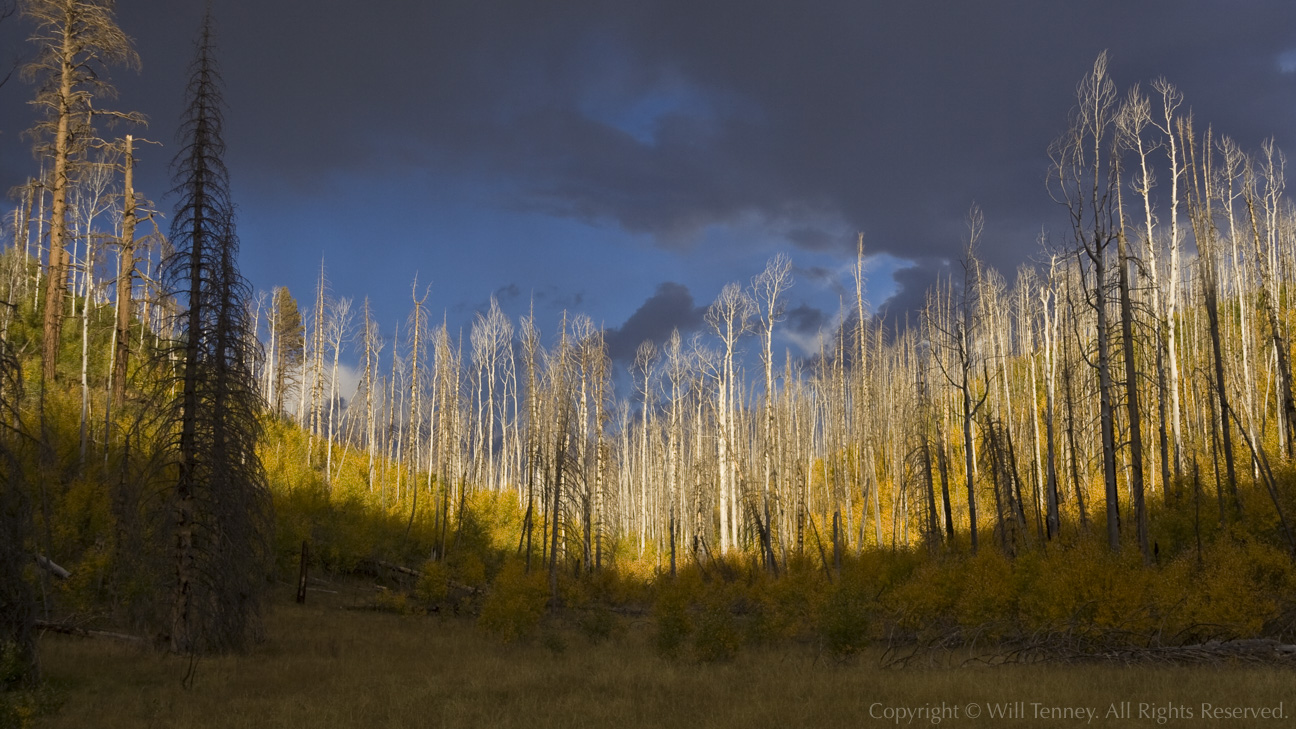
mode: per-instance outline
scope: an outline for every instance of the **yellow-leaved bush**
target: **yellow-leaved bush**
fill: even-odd
[[[525,565],[521,560],[511,559],[506,561],[496,576],[488,594],[483,602],[476,624],[480,629],[502,641],[509,642],[530,636],[535,632],[544,616],[550,596],[546,573],[540,571],[526,572]]]

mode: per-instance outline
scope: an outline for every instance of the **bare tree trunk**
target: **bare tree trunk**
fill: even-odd
[[[58,352],[60,348],[68,264],[67,241],[67,196],[72,145],[73,85],[77,41],[73,18],[69,17],[63,25],[60,54],[66,61],[62,63],[57,96],[57,117],[54,140],[54,162],[52,174],[51,214],[48,274],[46,281],[42,347],[42,379],[48,383],[53,383],[56,372]]]
[[[133,183],[133,171],[134,163],[132,135],[126,135],[124,145],[124,178],[122,224],[119,246],[118,275],[116,289],[116,322],[111,401],[114,406],[119,408],[123,405],[128,368],[129,352],[129,325],[133,308],[132,301],[133,277],[135,272],[134,249],[135,245],[136,207]]]
[[[1237,490],[1231,429],[1229,419],[1229,399],[1225,374],[1218,310],[1217,234],[1211,209],[1213,169],[1211,140],[1209,131],[1201,146],[1202,158],[1198,163],[1191,122],[1180,124],[1180,133],[1184,149],[1191,155],[1190,211],[1202,265],[1201,278],[1213,357],[1214,384],[1218,401],[1219,415],[1222,436],[1220,445],[1224,456],[1227,482],[1235,509],[1240,516],[1242,506]]]
[[[1119,272],[1119,286],[1125,366],[1125,383],[1130,449],[1130,486],[1134,507],[1138,542],[1145,562],[1150,561],[1152,556],[1149,541],[1147,517],[1144,501],[1144,480],[1141,429],[1141,416],[1139,408],[1138,376],[1134,348],[1134,318],[1129,275],[1130,262],[1126,253],[1125,238],[1123,233],[1117,236]]]
[[[1286,445],[1285,455],[1289,460],[1293,455],[1293,442],[1296,438],[1296,401],[1293,397],[1293,379],[1286,338],[1276,305],[1277,278],[1271,269],[1270,258],[1263,249],[1255,202],[1257,196],[1254,175],[1248,165],[1247,184],[1244,191],[1252,233],[1254,254],[1259,275],[1258,307],[1267,320],[1274,354],[1278,379],[1278,420],[1280,431],[1280,440]],[[1272,188],[1281,190],[1281,168],[1274,167],[1272,140],[1266,143],[1265,151],[1269,157],[1267,167],[1268,185]]]
[[[1040,302],[1044,318],[1043,334],[1045,342],[1045,381],[1046,471],[1047,535],[1050,539],[1060,535],[1059,493],[1057,467],[1055,384],[1056,358],[1056,325],[1059,314],[1056,289],[1054,283],[1056,259],[1050,259],[1049,283],[1041,287]]]
[[[939,548],[941,541],[941,532],[939,527],[932,468],[933,467],[929,437],[932,415],[928,400],[923,364],[915,362],[915,368],[919,418],[919,446],[924,480],[927,516],[926,537],[933,550]]]
[[[1167,290],[1164,306],[1158,313],[1161,320],[1162,338],[1168,372],[1169,410],[1173,451],[1172,464],[1175,478],[1183,474],[1183,447],[1179,367],[1178,336],[1175,322],[1179,301],[1181,235],[1178,220],[1180,202],[1179,181],[1185,173],[1184,165],[1180,160],[1179,140],[1176,130],[1176,112],[1182,101],[1182,93],[1163,79],[1157,79],[1152,85],[1162,99],[1160,119],[1150,121],[1163,135],[1170,171],[1170,189],[1169,212],[1170,216],[1169,267],[1167,274]]]
[[[375,414],[374,391],[376,380],[377,339],[374,324],[370,312],[369,301],[366,296],[363,306],[363,342],[365,357],[363,376],[365,395],[365,442],[368,458],[367,479],[368,489],[372,493],[374,486],[376,462],[375,433]]]

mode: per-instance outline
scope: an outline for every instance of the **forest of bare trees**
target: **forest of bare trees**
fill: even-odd
[[[984,263],[984,213],[972,207],[961,251],[915,317],[903,318],[875,313],[864,293],[865,240],[860,236],[852,300],[816,354],[777,350],[793,267],[781,253],[750,281],[729,283],[706,311],[704,330],[642,345],[623,377],[614,372],[602,331],[586,316],[573,312],[547,333],[531,314],[512,321],[493,298],[464,334],[451,329],[424,305],[431,289],[414,281],[409,316],[386,330],[368,307],[332,293],[324,265],[304,307],[282,286],[247,304],[259,332],[256,382],[269,407],[311,433],[306,459],[328,479],[348,458],[368,461],[368,489],[390,506],[410,500],[449,531],[467,494],[479,489],[513,493],[525,515],[526,539],[552,567],[559,556],[596,569],[615,548],[668,564],[747,549],[773,570],[793,551],[929,546],[976,550],[988,539],[1008,553],[1102,521],[1110,549],[1135,548],[1152,559],[1148,524],[1159,500],[1204,497],[1224,521],[1246,508],[1274,510],[1279,502],[1242,504],[1236,483],[1249,477],[1274,492],[1273,461],[1290,459],[1296,434],[1286,299],[1296,254],[1296,218],[1284,192],[1285,158],[1270,141],[1251,152],[1193,118],[1178,90],[1163,78],[1119,92],[1107,74],[1105,53],[1077,86],[1074,107],[1050,151],[1048,188],[1069,222],[1068,233],[1042,236],[1036,257],[1008,277]],[[118,315],[114,388],[122,388],[131,348],[169,335],[153,272],[170,243],[131,231],[143,214],[130,187],[131,136],[123,144],[80,147],[76,175],[61,184],[56,143],[47,176],[22,188],[9,228],[26,261],[42,255],[47,228],[66,220],[46,282],[62,278],[61,239],[69,241],[68,285],[79,301],[115,303],[145,324],[131,343]],[[132,276],[97,281],[95,262],[111,255]],[[343,392],[341,373],[358,361],[359,386]],[[1212,493],[1186,494],[1189,473],[1206,475],[1194,483]],[[99,437],[89,408],[81,418],[90,438]]]
[[[747,549],[773,568],[812,538],[833,551],[930,545],[975,550],[988,538],[1008,553],[1102,521],[1110,549],[1129,547],[1154,558],[1148,523],[1159,501],[1204,498],[1223,522],[1245,509],[1280,509],[1271,462],[1290,458],[1294,428],[1286,297],[1296,255],[1296,218],[1284,192],[1284,155],[1269,142],[1251,153],[1191,118],[1176,87],[1162,79],[1118,93],[1102,55],[1079,85],[1070,119],[1052,147],[1049,189],[1069,217],[1070,233],[1043,238],[1036,259],[1007,278],[983,262],[983,213],[971,210],[961,258],[931,293],[917,322],[907,325],[873,314],[862,288],[863,237],[854,300],[840,329],[827,333],[816,357],[775,350],[792,268],[781,254],[750,282],[726,285],[706,312],[706,331],[641,345],[627,374],[628,392],[618,396],[602,333],[585,316],[573,315],[544,337],[532,316],[512,323],[493,300],[464,338],[427,314],[419,290],[383,371],[377,324],[367,316],[355,337],[349,300],[330,296],[323,278],[308,313],[310,337],[277,360],[301,363],[291,375],[279,368],[266,383],[296,382],[297,411],[318,441],[313,462],[327,468],[338,450],[383,454],[404,468],[369,485],[390,501],[416,489],[441,519],[452,520],[464,493],[477,489],[513,492],[527,515],[527,540],[596,568],[612,542],[664,563]],[[365,364],[354,394],[337,391],[337,360],[342,350]],[[261,316],[270,337],[297,306],[279,292]],[[1269,503],[1242,504],[1236,484],[1247,477],[1274,493]]]

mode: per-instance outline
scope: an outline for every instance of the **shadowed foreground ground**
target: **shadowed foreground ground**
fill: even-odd
[[[38,727],[290,727],[309,729],[340,727],[865,727],[934,725],[931,716],[903,712],[946,705],[940,727],[1068,726],[1289,726],[1296,721],[1296,673],[1288,669],[1243,666],[1219,667],[1024,666],[889,670],[877,668],[877,652],[848,665],[833,663],[807,644],[745,651],[728,664],[669,662],[655,653],[649,621],[630,622],[612,639],[594,645],[579,631],[560,631],[524,644],[503,645],[475,630],[467,620],[352,610],[355,598],[311,593],[313,604],[301,607],[279,593],[268,617],[269,640],[248,655],[201,660],[192,690],[180,687],[187,662],[113,641],[46,635],[41,642],[42,667],[62,705]],[[1203,702],[1218,710],[1277,707],[1281,701],[1286,718],[1204,718]],[[1129,719],[1104,716],[1121,702],[1128,702]],[[1097,714],[1091,723],[1084,717],[1086,707]]]

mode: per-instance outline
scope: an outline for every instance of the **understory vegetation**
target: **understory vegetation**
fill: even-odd
[[[880,669],[881,650],[865,648],[850,665],[826,659],[812,643],[750,647],[723,664],[663,659],[650,621],[622,617],[609,641],[568,621],[550,626],[534,639],[504,644],[473,628],[468,617],[399,615],[356,608],[368,603],[369,583],[332,578],[303,605],[294,604],[290,587],[274,591],[267,617],[268,640],[245,653],[201,659],[192,690],[185,690],[174,677],[185,670],[186,659],[117,641],[46,635],[41,642],[47,701],[60,707],[39,722],[38,727],[111,729],[152,726],[198,729],[235,726],[280,727],[494,727],[653,726],[666,727],[895,726],[880,716],[884,707],[958,706],[961,714],[940,726],[1037,726],[1049,724],[1029,716],[1019,721],[990,717],[988,707],[1015,701],[1094,707],[1098,717],[1087,726],[1130,726],[1108,715],[1111,704],[1130,700],[1136,718],[1140,701],[1164,712],[1168,706],[1186,706],[1199,713],[1202,703],[1267,707],[1289,702],[1291,671],[1270,666],[1091,665],[923,667],[900,671]],[[983,716],[971,720],[964,714],[967,703],[979,703]],[[1238,726],[1239,722],[1195,720],[1193,726]]]
[[[440,612],[475,618],[482,630],[503,640],[538,637],[553,605],[582,618],[596,634],[633,616],[654,619],[664,654],[708,660],[730,657],[742,647],[790,640],[818,642],[833,656],[847,657],[869,646],[897,645],[956,634],[965,642],[1015,640],[1042,633],[1066,632],[1095,643],[1175,644],[1263,636],[1296,641],[1296,567],[1282,545],[1273,516],[1256,507],[1242,521],[1223,523],[1200,515],[1203,497],[1185,484],[1182,493],[1154,511],[1156,560],[1145,564],[1136,549],[1112,553],[1099,534],[1078,531],[1010,555],[991,548],[972,553],[958,543],[942,554],[923,549],[848,549],[835,558],[832,543],[814,541],[768,570],[753,553],[682,560],[674,576],[656,553],[638,559],[632,539],[612,546],[601,570],[570,560],[556,572],[553,591],[539,539],[529,555],[522,549],[525,513],[515,494],[476,491],[450,516],[444,541],[436,505],[420,510],[410,494],[385,506],[367,487],[360,466],[326,486],[319,470],[300,467],[308,436],[286,421],[273,420],[259,448],[274,496],[276,580],[295,583],[304,541],[308,546],[308,574],[326,577],[366,575],[386,589],[373,593],[373,607],[409,614]],[[90,480],[46,494],[51,522],[37,518],[36,533],[49,535],[73,576],[64,581],[36,574],[51,608],[108,627],[125,617],[110,610],[121,603],[119,574],[130,574],[132,556],[108,548],[115,526],[110,492]],[[1242,488],[1245,502],[1263,505],[1266,496],[1256,488]],[[1296,492],[1289,474],[1283,474],[1284,493]]]

